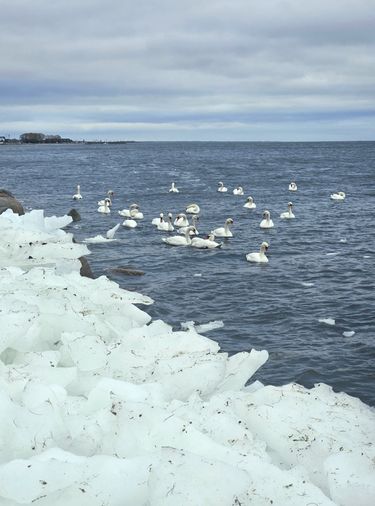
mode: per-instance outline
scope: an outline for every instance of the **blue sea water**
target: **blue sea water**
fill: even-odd
[[[178,328],[183,321],[193,320],[199,324],[222,319],[224,327],[207,333],[226,351],[232,353],[252,349],[268,349],[271,359],[257,372],[257,379],[267,384],[282,384],[296,381],[308,387],[320,381],[360,398],[371,405],[375,404],[374,373],[375,345],[374,333],[375,237],[375,142],[317,143],[193,143],[143,143],[87,145],[44,145],[0,146],[0,186],[13,192],[28,209],[43,208],[47,214],[63,214],[75,207],[83,219],[69,227],[78,241],[104,232],[122,220],[116,212],[136,201],[146,217],[135,230],[120,228],[114,243],[90,245],[90,262],[96,275],[106,274],[125,288],[139,291],[155,299],[155,304],[146,310],[156,319],[160,318]],[[233,238],[224,241],[221,249],[209,251],[169,247],[160,241],[164,234],[151,225],[151,220],[162,212],[181,212],[190,202],[197,202],[201,208],[199,230],[202,234],[222,225],[228,216],[234,219]],[[268,265],[249,264],[244,257],[249,251],[257,251],[263,239],[270,244]],[[111,215],[97,214],[97,201],[105,196],[108,189],[115,191]],[[108,270],[118,265],[129,265],[146,272],[140,277],[115,275]],[[275,224],[274,229],[266,231],[259,228],[263,209],[269,209]],[[292,200],[296,220],[281,220],[279,216]],[[330,193],[344,190],[347,196],[344,202],[331,202]],[[243,209],[247,195],[252,195],[258,207],[255,211]],[[233,196],[232,189],[238,185],[245,187],[245,197]],[[229,190],[226,195],[216,192],[218,181],[223,181]],[[77,183],[81,185],[82,201],[72,201]],[[298,191],[294,193],[287,191],[290,180],[297,181]],[[179,194],[167,193],[172,181],[181,189]],[[335,326],[318,321],[326,318],[334,318]],[[343,337],[344,331],[356,331],[353,337]]]

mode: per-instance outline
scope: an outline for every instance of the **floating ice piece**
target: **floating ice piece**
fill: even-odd
[[[348,337],[349,338],[355,335],[355,331],[344,331],[343,334],[344,337]]]
[[[224,325],[223,321],[219,320],[215,320],[215,321],[210,322],[196,326],[195,328],[198,333],[202,333],[209,332],[209,331],[224,327]]]
[[[311,282],[301,282],[302,286],[307,287],[311,287],[315,286],[315,283]]]
[[[336,322],[335,323],[335,319],[331,318],[322,318],[317,320],[321,323],[322,323],[333,326]]]

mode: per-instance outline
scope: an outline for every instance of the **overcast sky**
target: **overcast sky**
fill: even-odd
[[[375,0],[53,0],[0,0],[0,135],[19,136],[22,132],[35,131],[60,134],[78,139],[195,140],[375,140]]]

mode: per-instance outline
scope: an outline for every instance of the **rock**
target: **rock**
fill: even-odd
[[[12,209],[14,213],[21,215],[25,214],[22,204],[14,197],[12,193],[4,189],[0,189],[0,214],[4,212],[7,209]]]
[[[67,214],[67,215],[72,217],[73,222],[76,222],[81,220],[81,217],[79,213],[76,209],[72,208]]]
[[[79,259],[81,263],[81,267],[80,272],[81,276],[83,276],[89,278],[94,279],[94,276],[88,261],[86,258],[86,257],[83,256],[79,258]]]
[[[128,275],[136,276],[140,276],[145,274],[144,271],[138,270],[130,266],[120,266],[113,268],[109,269],[109,271],[114,273]]]

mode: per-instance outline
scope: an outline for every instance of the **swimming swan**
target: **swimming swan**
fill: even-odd
[[[222,243],[219,243],[214,240],[215,236],[214,232],[210,232],[206,239],[195,237],[191,240],[191,246],[200,249],[213,249],[219,247],[221,247]]]
[[[295,182],[291,182],[289,185],[289,191],[293,191],[293,192],[297,191],[297,186]]]
[[[179,193],[179,191],[175,185],[175,182],[172,182],[171,187],[169,190],[169,192],[175,193]]]
[[[217,191],[220,192],[227,192],[227,188],[225,187],[223,182],[219,182],[218,184],[218,188]]]
[[[163,219],[164,215],[165,214],[161,213],[160,212],[159,217],[155,218],[153,218],[151,224],[157,226],[162,219]]]
[[[100,205],[97,210],[99,213],[108,214],[111,212],[109,206],[110,199],[109,198],[107,198],[103,200],[103,205]]]
[[[216,228],[218,229],[213,230],[213,234],[217,237],[233,237],[233,235],[231,231],[230,232],[230,227],[233,223],[233,219],[232,218],[228,218],[225,222],[224,227]]]
[[[173,224],[177,227],[184,227],[189,226],[189,222],[185,214],[181,213],[176,216],[176,218]]]
[[[191,230],[190,233],[191,236],[198,235],[199,235],[199,233],[196,227],[196,224],[199,219],[199,216],[197,215],[193,215],[192,218],[192,225],[194,228],[194,230]],[[185,234],[186,230],[189,227],[187,226],[183,227],[181,227],[178,229],[178,233],[182,235]]]
[[[244,193],[244,191],[242,187],[243,186],[239,186],[233,190],[233,194],[236,195],[243,195]]]
[[[139,219],[143,219],[144,216],[142,212],[139,211],[139,205],[137,204],[132,204],[129,209],[124,209],[118,212],[119,215],[124,217],[128,217],[136,220]]]
[[[260,224],[260,228],[270,228],[274,227],[274,224],[270,217],[270,212],[267,210],[266,209],[263,213],[263,219]]]
[[[269,261],[265,254],[265,253],[269,247],[268,243],[266,242],[262,242],[259,252],[253,252],[246,255],[246,257],[247,261],[251,262],[262,263],[268,263]]]
[[[79,200],[82,199],[82,196],[80,192],[80,185],[77,185],[77,193],[72,196],[74,197],[71,197],[75,200]]]
[[[187,230],[184,236],[178,235],[179,236],[174,236],[163,238],[161,239],[167,244],[173,246],[189,246],[191,243],[190,233],[190,229],[191,229],[195,228],[191,226],[187,228]]]
[[[106,199],[98,200],[98,206],[104,206],[104,204],[105,200],[109,201],[108,202],[109,208],[112,204],[112,197],[114,196],[114,192],[112,190],[108,190]]]
[[[200,210],[200,208],[197,204],[193,203],[187,206],[185,212],[189,214],[199,214]]]
[[[117,224],[106,232],[106,237],[101,236],[103,235],[98,235],[94,237],[85,239],[84,242],[90,244],[95,244],[111,242],[116,240],[114,237],[116,232],[120,226],[120,224]]]
[[[170,213],[168,213],[168,221],[165,221],[162,217],[157,225],[157,229],[163,231],[173,231],[174,229],[172,222],[172,214]]]
[[[138,225],[137,221],[133,219],[129,218],[127,218],[123,221],[122,225],[125,227],[130,228],[136,228]]]
[[[346,195],[344,192],[340,191],[341,192],[331,194],[330,197],[333,200],[339,200],[343,201],[345,199]]]
[[[292,202],[289,202],[288,205],[288,211],[284,212],[280,214],[280,218],[285,219],[291,219],[295,218],[295,216],[292,211],[293,206]]]
[[[115,234],[119,228],[120,227],[120,223],[118,223],[112,228],[107,231],[106,234],[107,239],[114,239]]]
[[[252,197],[250,196],[246,198],[248,199],[247,200],[243,207],[245,208],[254,209],[256,208],[256,204],[254,202]]]

